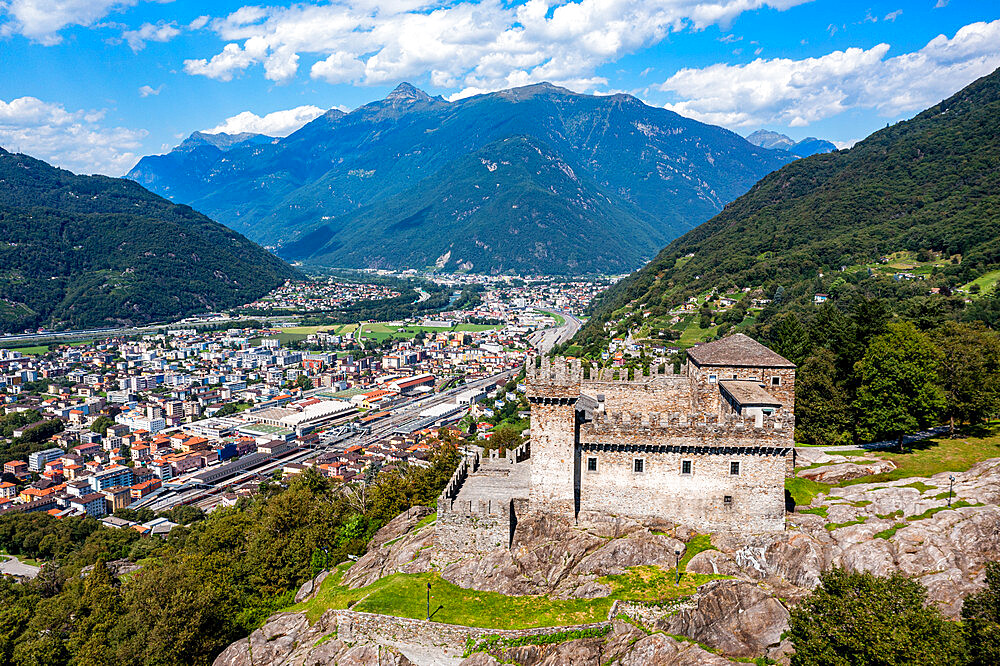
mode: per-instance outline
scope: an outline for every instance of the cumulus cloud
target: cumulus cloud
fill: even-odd
[[[781,10],[810,0],[572,0],[555,4],[549,0],[530,0],[516,6],[502,0],[463,1],[443,0],[335,0],[329,4],[282,7],[247,6],[208,24],[226,43],[221,51],[209,57],[185,60],[186,72],[226,81],[253,66],[263,65],[266,78],[283,84],[298,74],[298,55],[320,56],[308,71],[312,78],[334,83],[382,84],[427,74],[435,86],[462,89],[460,95],[547,80],[566,85],[582,82],[599,86],[607,81],[592,74],[598,66],[663,39],[671,32],[703,29],[714,24],[726,29],[739,14],[766,6]]]
[[[137,4],[140,0],[0,0],[0,36],[19,34],[45,45],[53,45],[62,41],[59,33],[63,28],[73,25],[89,26],[110,13]]]
[[[106,127],[101,124],[104,116],[104,111],[67,110],[59,104],[49,103],[34,97],[20,97],[7,102],[0,98],[0,142],[6,149],[19,151],[78,173],[99,173],[117,176],[128,170],[136,161],[136,152],[146,134],[145,130],[134,130],[122,127]]]
[[[804,126],[852,108],[873,108],[886,117],[931,106],[977,78],[987,74],[1000,66],[1000,20],[965,25],[952,38],[940,34],[918,51],[889,57],[890,45],[880,44],[868,49],[852,48],[802,60],[783,59],[758,59],[743,65],[718,64],[699,69],[681,69],[659,87],[678,96],[682,101],[666,105],[671,110],[706,122],[733,127],[748,127],[778,123],[793,127]]]
[[[181,34],[181,31],[174,22],[161,22],[156,24],[146,23],[142,24],[138,29],[125,31],[122,33],[122,37],[129,45],[133,52],[137,52],[143,49],[148,41],[162,42],[166,42]]]
[[[228,118],[220,124],[210,129],[204,130],[205,133],[214,134],[219,133],[236,134],[244,132],[257,133],[275,137],[283,137],[293,132],[324,113],[323,109],[310,105],[305,105],[290,109],[278,111],[267,114],[262,117],[248,111],[239,114]]]
[[[141,97],[146,97],[159,95],[162,90],[163,90],[164,86],[162,83],[161,85],[155,88],[148,85],[144,85],[139,88],[139,93]]]

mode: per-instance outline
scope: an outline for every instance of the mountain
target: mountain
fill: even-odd
[[[604,322],[644,310],[668,309],[715,288],[723,293],[762,286],[768,299],[779,290],[784,302],[811,303],[815,292],[837,297],[837,289],[861,291],[926,299],[930,287],[953,289],[1000,266],[1000,73],[999,69],[910,120],[880,130],[848,150],[811,156],[794,162],[769,175],[713,219],[669,244],[645,267],[606,292],[591,321],[578,338],[595,340],[604,335]],[[884,256],[901,251],[913,253],[924,270],[919,281],[898,273],[878,278]]]
[[[184,205],[173,204],[129,180],[95,176],[79,176],[24,155],[10,153],[0,148],[0,317],[0,331],[13,331],[40,326],[83,327],[154,322],[195,312],[235,306],[253,300],[299,274],[296,270],[246,238]]]
[[[183,152],[193,150],[206,145],[213,146],[224,152],[236,146],[244,144],[264,144],[273,142],[274,138],[266,135],[247,132],[234,134],[222,133],[211,134],[195,131],[174,150]]]
[[[281,256],[334,266],[433,267],[489,272],[509,271],[553,273],[618,272],[632,269],[671,239],[706,220],[759,179],[792,159],[788,153],[758,148],[728,130],[696,122],[626,95],[588,96],[544,83],[450,102],[403,83],[386,97],[346,114],[332,110],[287,137],[265,145],[242,143],[224,151],[203,147],[143,158],[127,176],[176,201],[183,201],[260,242],[277,246]]]
[[[747,141],[754,145],[765,148],[786,151],[799,157],[807,157],[814,154],[832,152],[838,148],[831,142],[813,137],[808,137],[798,142],[783,134],[776,132],[762,129],[754,132],[746,137]]]

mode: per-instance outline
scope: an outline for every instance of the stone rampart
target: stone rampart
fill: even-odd
[[[547,627],[517,630],[503,630],[462,626],[346,610],[328,611],[335,614],[337,637],[340,641],[351,642],[366,640],[389,644],[403,643],[456,649],[460,654],[469,639],[476,641],[492,636],[500,636],[504,638],[518,638],[530,636],[542,636],[564,632],[602,628],[611,625],[609,621],[580,625]],[[432,613],[435,607],[432,587],[431,607]]]

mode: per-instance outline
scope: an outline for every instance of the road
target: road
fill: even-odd
[[[326,451],[342,451],[350,446],[359,445],[363,447],[386,438],[397,428],[418,418],[419,412],[452,400],[460,393],[511,377],[517,370],[512,369],[491,376],[474,380],[457,387],[408,402],[393,410],[390,416],[372,424],[370,432],[334,441],[323,442],[323,435],[319,445],[293,451],[272,460],[264,461],[250,469],[240,471],[230,477],[211,484],[196,484],[194,477],[205,469],[200,469],[174,479],[162,489],[130,505],[132,509],[149,508],[155,511],[162,511],[184,504],[191,504],[207,511],[213,508],[222,501],[222,496],[228,488],[256,479],[264,480],[288,464],[301,463]]]
[[[555,346],[563,343],[573,338],[582,326],[582,321],[570,314],[563,311],[554,310],[541,310],[541,311],[560,315],[566,321],[562,325],[534,332],[529,338],[529,342],[544,355]]]
[[[21,562],[16,557],[9,555],[0,555],[0,575],[4,574],[32,578],[36,577],[40,571],[39,567],[28,565]]]

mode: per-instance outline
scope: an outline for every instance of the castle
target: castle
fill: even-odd
[[[529,443],[503,458],[466,458],[438,501],[437,534],[441,553],[477,553],[509,545],[518,518],[530,512],[560,515],[582,525],[620,517],[674,522],[702,531],[770,532],[784,530],[785,502],[784,481],[794,466],[794,364],[746,335],[737,334],[690,349],[687,362],[676,374],[668,364],[651,368],[649,376],[639,369],[630,380],[627,368],[588,370],[576,359],[540,358],[526,368],[527,396],[531,406],[531,434]]]

